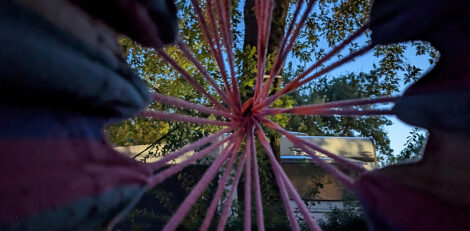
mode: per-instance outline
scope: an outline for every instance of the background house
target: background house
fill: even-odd
[[[309,208],[312,215],[317,219],[324,219],[325,213],[331,212],[334,206],[341,208],[343,207],[344,193],[344,189],[333,177],[320,167],[316,165],[308,155],[295,146],[287,138],[283,136],[280,143],[281,157],[281,165],[297,190],[304,200],[309,201]],[[307,136],[300,134],[295,135],[330,152],[344,157],[365,167],[366,169],[371,170],[377,167],[377,160],[375,147],[373,142],[370,138],[350,137]],[[316,154],[329,163],[335,164],[333,160],[320,153],[316,152]],[[296,208],[294,201],[291,201],[291,205]],[[339,168],[347,172],[349,171]]]

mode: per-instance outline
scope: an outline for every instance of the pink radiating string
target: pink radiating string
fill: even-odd
[[[227,57],[231,75],[232,89],[234,100],[237,105],[241,105],[240,96],[238,86],[235,69],[235,62],[234,60],[232,34],[230,28],[229,16],[228,7],[226,0],[215,0],[215,6],[216,4],[217,11],[219,18],[219,23],[221,28],[222,40],[226,48]],[[218,27],[213,27],[216,28]]]
[[[255,86],[255,98],[257,98],[259,93],[261,93],[262,86],[265,69],[266,58],[267,54],[267,48],[269,39],[268,38],[270,30],[271,25],[271,21],[273,6],[274,5],[272,0],[261,0],[262,6],[258,8],[257,16],[258,24],[258,37],[257,52],[258,56],[257,65],[257,74]],[[261,13],[261,16],[258,15]]]
[[[293,29],[296,24],[297,18],[299,14],[304,2],[306,2],[303,0],[299,0],[296,8],[293,14],[293,18],[290,24],[289,25],[287,30],[284,36],[281,41],[281,43],[278,54],[278,57],[275,59],[279,59],[281,57],[279,54],[284,53],[285,53],[285,47],[289,38],[292,36],[296,36],[295,35],[291,35]]]
[[[232,155],[225,169],[221,178],[218,182],[218,186],[212,200],[210,205],[205,215],[205,217],[199,231],[206,231],[209,227],[212,219],[215,213],[218,204],[221,199],[222,194],[226,186],[226,183],[231,172],[236,159],[237,155],[238,148],[234,148],[232,151]]]
[[[274,166],[271,159],[269,154],[269,150],[268,146],[269,146],[265,137],[261,137],[265,134],[259,132],[262,131],[258,129],[258,138],[263,146],[267,152],[270,159],[271,164],[275,178],[277,184],[280,191],[281,197],[282,200],[285,208],[286,214],[293,230],[300,230],[299,224],[298,224],[291,206],[290,207],[289,200],[287,190],[284,183],[280,177],[279,176],[278,171]]]
[[[311,229],[318,230],[318,226],[309,214],[308,210],[290,181],[287,177],[278,163],[277,163],[262,131],[258,128],[258,134],[262,133],[264,139],[259,139],[267,151],[270,158],[273,169],[289,219],[294,230],[300,229],[290,206],[288,194],[291,194],[299,207]],[[226,151],[218,157],[192,192],[186,199],[185,202],[165,226],[165,230],[174,230],[184,218],[191,207],[216,173],[216,171],[226,160],[230,152]],[[237,142],[241,142],[241,138],[243,135],[239,130],[237,133],[197,153],[182,163],[165,170],[153,177],[149,184],[154,185],[159,183],[176,173],[196,160],[206,155],[227,140],[231,143],[235,138],[240,137]],[[205,124],[222,125],[236,125],[232,123],[220,121],[213,121],[201,118],[197,118],[181,115],[177,115],[165,112],[159,112],[147,111],[140,114],[144,116],[151,116],[159,119],[172,120],[184,122],[193,122]],[[247,164],[246,172],[247,178],[245,196],[246,196],[245,207],[245,218],[244,225],[245,229],[250,229],[251,225],[251,194],[251,179],[250,152],[250,147],[247,145],[247,150],[243,158],[243,163]],[[309,150],[305,144],[289,137],[298,146],[309,155],[322,167],[328,171],[345,185],[350,187],[352,180],[330,165],[326,163]],[[228,210],[231,205],[234,189],[232,188],[218,226],[219,231],[225,226],[228,215]],[[159,100],[176,102],[177,105],[193,108],[195,106],[167,97],[160,97]],[[207,110],[207,108],[199,108],[202,110]],[[236,183],[238,183],[240,172]],[[228,146],[233,147],[234,143]],[[236,187],[234,183],[231,187]],[[257,127],[260,124],[256,123]]]
[[[286,112],[289,114],[304,115],[316,115],[320,116],[339,115],[350,116],[379,115],[393,115],[393,112],[390,110],[370,110],[348,109],[340,109],[342,110],[334,109],[318,109],[314,110],[308,111]]]
[[[235,134],[221,140],[221,141],[215,143],[206,148],[201,151],[194,154],[184,161],[160,172],[152,177],[149,182],[149,185],[152,187],[162,182],[173,175],[200,159],[207,155],[226,142],[234,139],[237,138]]]
[[[358,51],[352,53],[346,57],[332,64],[316,74],[312,77],[308,78],[306,82],[301,80],[308,75],[313,71],[319,67],[325,62],[331,58],[336,53],[341,50],[355,39],[364,33],[367,28],[366,24],[357,30],[345,40],[333,49],[300,75],[290,82],[278,92],[274,95],[268,98],[266,102],[261,102],[256,108],[263,107],[269,105],[281,96],[295,90],[296,89],[303,84],[332,70],[348,62],[354,58],[367,52],[374,46],[371,45],[367,46],[358,50]]]
[[[156,51],[158,55],[164,59],[166,61],[186,79],[195,89],[206,97],[220,110],[226,110],[226,108],[216,100],[213,96],[206,92],[206,90],[188,73],[171,57],[164,51],[160,49],[157,49]]]
[[[297,140],[293,139],[291,139],[292,143],[301,149],[306,153],[312,158],[314,162],[327,171],[347,187],[350,188],[353,182],[353,180],[348,176],[340,171],[332,165],[327,163],[310,150],[302,143]],[[290,138],[293,136],[288,136],[285,133],[286,137]]]
[[[221,90],[219,85],[217,83],[211,76],[208,71],[202,64],[199,60],[196,59],[193,53],[185,43],[178,39],[177,44],[183,52],[183,53],[198,69],[203,75],[208,82],[213,86],[216,91],[222,98],[231,108],[235,108],[231,98],[228,98],[226,93]]]
[[[290,199],[285,185],[284,182],[279,175],[278,172],[274,172],[276,182],[280,191],[281,197],[282,200],[288,217],[289,222],[293,231],[300,231],[300,227],[295,216],[295,214],[290,204]]]
[[[162,167],[166,165],[168,161],[174,160],[178,158],[184,154],[192,150],[198,149],[198,148],[202,147],[208,143],[215,140],[222,135],[231,131],[235,128],[231,127],[230,127],[225,129],[224,129],[217,132],[211,135],[204,137],[193,143],[185,146],[174,152],[164,156],[156,162],[148,164],[153,168],[151,169],[155,170],[159,169]]]
[[[171,121],[175,121],[189,123],[204,124],[208,125],[225,126],[229,126],[233,124],[232,122],[227,122],[207,119],[184,115],[172,113],[160,111],[155,111],[145,110],[136,115],[139,117],[146,117],[155,119],[160,120]]]
[[[232,204],[234,194],[237,189],[238,185],[242,172],[247,160],[247,154],[249,151],[246,146],[246,150],[242,157],[241,161],[239,161],[239,164],[237,170],[233,179],[231,187],[228,195],[227,195],[223,211],[220,217],[219,222],[217,227],[217,231],[223,231],[229,216],[229,212]]]
[[[267,139],[260,125],[258,123],[258,128],[257,130],[258,134],[258,138],[265,149],[267,153],[270,160],[273,171],[277,177],[280,181],[280,187],[286,187],[289,192],[294,199],[302,214],[310,229],[316,231],[321,229],[311,216],[304,202],[294,187],[284,171],[280,165],[277,161],[272,150],[267,141]],[[290,204],[289,207],[290,209]]]
[[[304,149],[306,148],[302,148],[304,145],[309,147],[324,154],[338,163],[342,165],[342,166],[359,173],[366,171],[364,167],[357,164],[345,158],[338,155],[333,154],[313,144],[301,139],[290,133],[277,124],[267,119],[263,119],[264,125],[273,129],[279,132],[290,140],[295,144],[293,145],[299,145],[299,148]],[[349,185],[352,181],[349,177],[344,174],[337,169],[333,167],[317,156],[309,150],[306,153],[310,155],[315,162],[320,162],[316,164],[318,164],[323,167],[323,166],[327,167],[325,169],[329,171],[333,175],[338,177],[345,185]]]
[[[216,54],[216,60],[218,63],[220,71],[221,71],[223,80],[225,85],[226,85],[226,89],[228,89],[232,98],[234,98],[234,94],[233,89],[229,83],[228,80],[228,76],[222,52],[222,44],[221,44],[219,39],[218,38],[218,33],[216,21],[216,16],[214,15],[214,11],[212,3],[212,0],[206,0],[206,10],[208,17],[208,22],[209,28],[208,26],[208,31],[213,37],[214,50]]]
[[[255,193],[255,203],[257,222],[257,227],[259,231],[263,231],[265,230],[264,223],[264,219],[262,203],[261,191],[259,175],[257,159],[257,154],[255,144],[254,132],[254,128],[253,128],[248,135],[248,139],[250,146],[252,154],[253,168],[253,173]]]
[[[361,55],[365,54],[365,53],[370,51],[374,46],[370,44],[352,53],[340,60],[332,64],[324,69],[305,79],[301,80],[298,84],[294,85],[294,89],[290,89],[289,92],[294,90],[300,86],[310,81],[327,73],[332,70],[337,68],[342,65],[348,62]]]
[[[181,205],[162,230],[165,231],[171,231],[176,229],[178,225],[182,222],[184,218],[194,204],[198,199],[200,195],[204,192],[209,184],[215,176],[222,165],[226,160],[231,152],[231,148],[226,148],[214,161],[209,168],[205,173],[197,184],[191,191],[190,193],[182,203]],[[232,144],[235,149],[239,146],[242,140],[241,137],[234,137],[238,139]]]
[[[313,6],[316,1],[312,0],[308,2],[307,7],[300,20],[296,25],[295,29],[293,33],[290,38],[289,42],[286,47],[286,43],[288,39],[289,32],[292,28],[298,13],[300,10],[303,1],[299,1],[299,5],[294,13],[294,19],[289,27],[286,35],[283,39],[281,43],[281,48],[280,48],[274,64],[271,70],[269,79],[264,85],[260,97],[264,98],[268,96],[269,90],[271,85],[274,80],[275,76],[280,72],[281,66],[284,62],[288,54],[292,48],[295,41],[300,32],[301,29],[305,23],[308,16],[312,10]]]
[[[368,45],[354,52],[342,59],[334,63],[313,75],[305,79],[301,80],[299,78],[295,80],[290,82],[287,86],[280,91],[279,90],[280,94],[277,94],[273,96],[269,97],[266,104],[270,104],[280,97],[281,95],[286,94],[295,90],[299,87],[308,82],[327,73],[332,70],[350,61],[358,56],[362,55],[369,51],[373,48],[373,45]]]
[[[266,115],[275,115],[284,113],[301,114],[314,114],[317,110],[328,109],[339,108],[353,106],[357,106],[373,104],[395,102],[400,97],[386,96],[385,97],[369,98],[349,100],[337,101],[318,104],[306,105],[299,106],[291,108],[269,108],[265,109],[261,114]]]
[[[218,41],[214,39],[209,28],[206,20],[205,19],[201,9],[199,6],[198,0],[191,0],[199,25],[204,36],[209,44],[210,50],[215,59],[220,71],[222,79],[224,83],[226,91],[227,91],[229,96],[233,98],[233,94],[227,79],[227,73],[224,64],[223,58],[221,52],[219,48]],[[209,21],[211,26],[215,24],[211,20],[211,12],[209,16]]]
[[[158,102],[169,105],[171,105],[187,109],[196,110],[203,113],[212,114],[229,118],[233,118],[236,116],[226,111],[222,111],[212,108],[210,108],[183,100],[178,98],[165,95],[160,93],[154,92],[152,95],[153,99]]]
[[[244,201],[244,230],[251,230],[251,169],[251,163],[250,159],[252,154],[251,148],[247,143],[247,150],[248,150],[246,159],[247,158],[245,170],[245,182]]]

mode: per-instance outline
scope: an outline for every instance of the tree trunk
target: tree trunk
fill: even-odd
[[[268,54],[275,54],[278,52],[282,37],[284,33],[286,25],[286,20],[289,4],[289,0],[275,0],[274,3],[273,13],[269,38],[268,49]],[[243,49],[245,50],[249,47],[256,47],[258,39],[258,26],[255,11],[254,0],[246,0],[244,8],[244,18],[245,28]],[[280,160],[280,151],[278,139],[275,136],[268,133],[267,135],[270,141],[270,145],[278,161]],[[242,76],[240,76],[241,81],[244,81],[255,78],[254,74],[249,71],[246,63],[250,61],[245,58],[244,63]],[[243,208],[244,194],[244,180],[243,178],[238,187],[238,196],[240,208]],[[280,89],[281,79],[275,79],[270,95],[272,94]],[[246,96],[241,99],[246,100],[253,96],[253,88],[246,87],[243,91],[247,92]],[[260,171],[270,172],[270,165],[260,166]],[[277,189],[274,183],[265,184],[273,187],[263,188],[262,191],[271,190],[267,188]],[[270,69],[265,71],[269,73]],[[271,180],[275,180],[272,176]]]
[[[274,0],[274,6],[268,45],[268,54],[275,54],[278,52],[282,37],[283,37],[286,25],[286,20],[289,4],[289,0]],[[244,42],[244,50],[248,47],[256,47],[258,39],[257,37],[258,29],[254,7],[254,0],[247,0],[244,7],[244,21],[245,25]],[[275,136],[271,135],[267,137],[270,139],[270,144],[274,152],[276,159],[280,160],[280,149],[278,146],[278,142]],[[270,94],[273,94],[280,89],[281,79],[276,78],[274,82]],[[244,71],[241,80],[250,78],[254,78],[248,71]],[[245,89],[249,91],[253,89]],[[266,71],[269,73],[270,69]]]

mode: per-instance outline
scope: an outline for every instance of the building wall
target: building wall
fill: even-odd
[[[330,201],[341,200],[343,199],[343,188],[332,176],[327,173],[320,167],[310,163],[281,163],[281,164],[287,175],[292,182],[294,186],[298,191],[302,198],[306,200],[326,200]],[[323,188],[316,187],[317,182],[323,184]],[[318,188],[318,193],[313,193],[311,192]]]

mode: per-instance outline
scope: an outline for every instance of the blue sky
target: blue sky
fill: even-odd
[[[373,56],[372,51],[352,61],[328,73],[327,76],[340,76],[349,73],[367,72],[372,69],[374,63],[378,63],[379,59]],[[414,127],[407,125],[394,116],[389,116],[393,124],[385,129],[388,131],[391,142],[391,148],[394,150],[394,154],[399,154],[402,149],[410,132]],[[411,43],[408,43],[408,48],[404,56],[407,58],[409,63],[416,66],[422,70],[422,74],[426,72],[431,66],[428,61],[430,57],[426,56],[417,56],[416,51],[411,45]],[[319,48],[323,48],[327,52],[331,49],[323,38],[320,38],[319,44]],[[368,39],[364,36],[363,36],[355,40],[360,44],[366,44]],[[403,84],[400,87],[400,91],[396,95],[401,95],[408,86]],[[238,26],[238,30],[243,31],[244,29],[244,25],[243,21]],[[286,61],[294,61],[292,57],[288,57]],[[314,11],[318,11],[320,9],[316,6],[314,6]],[[240,10],[242,11],[243,4],[240,4]],[[311,63],[306,65],[307,67],[311,65]],[[305,64],[302,61],[300,64]],[[305,10],[305,4],[303,10]],[[343,53],[345,56],[347,53]],[[403,73],[399,73],[400,76]]]
[[[387,127],[387,131],[389,132],[389,136],[391,141],[391,147],[394,151],[394,154],[398,154],[403,148],[405,143],[406,143],[406,139],[410,132],[414,127],[408,125],[404,123],[394,116],[388,117],[393,121],[393,125]],[[365,72],[372,69],[373,62],[377,63],[378,59],[372,55],[372,52],[369,52],[353,61],[338,68],[329,73],[330,76],[339,76],[348,73],[353,72],[357,73],[362,71]],[[415,65],[422,70],[422,74],[426,72],[431,66],[428,61],[429,57],[427,56],[416,56],[416,51],[412,46],[408,46],[405,56],[410,64]],[[400,88],[399,94],[403,93],[405,89],[409,86],[402,84]],[[325,50],[329,50],[326,46]]]
[[[366,54],[357,58],[353,61],[342,66],[328,73],[326,76],[332,77],[339,76],[353,72],[353,73],[366,72],[370,71],[373,67],[374,63],[378,64],[379,60],[378,58],[374,57],[372,51]],[[401,121],[396,116],[389,116],[393,124],[393,125],[386,127],[391,141],[391,147],[394,151],[395,155],[400,153],[403,148],[407,138],[410,132],[414,127],[408,125]],[[428,61],[430,57],[425,55],[417,56],[416,51],[411,45],[411,43],[407,43],[407,48],[404,55],[409,63],[421,69],[423,75],[432,66]],[[320,37],[319,48],[323,48],[327,52],[332,49],[328,45],[324,38]],[[366,36],[362,36],[354,41],[363,45],[368,44],[368,40]],[[296,63],[296,61],[290,54],[285,62],[293,61],[294,64],[299,64],[303,65],[306,63],[302,62]],[[405,91],[409,84],[408,85],[402,84],[399,92],[395,95],[400,95]],[[243,30],[244,24],[243,22],[237,26]],[[348,54],[347,48],[344,48],[345,52],[342,53],[344,56]],[[332,58],[333,59],[325,63],[327,64],[337,60],[338,59]],[[314,6],[314,12],[319,10],[318,6]],[[307,68],[314,62],[306,64]],[[399,73],[399,76],[402,77],[403,73]],[[302,10],[305,10],[305,4]]]
[[[400,153],[403,148],[407,138],[410,132],[414,127],[408,125],[401,121],[396,116],[389,116],[393,124],[385,129],[388,131],[391,142],[391,147],[394,151],[395,155]],[[373,56],[372,51],[366,54],[357,58],[353,61],[342,66],[328,73],[327,76],[340,76],[344,74],[351,73],[367,72],[372,69],[374,63],[378,63],[379,59]],[[417,56],[416,51],[411,45],[411,43],[407,43],[408,47],[404,55],[409,63],[416,66],[421,69],[423,75],[432,66],[428,61],[430,57],[425,55]],[[319,47],[324,49],[327,53],[331,49],[322,37],[319,42]],[[364,35],[355,40],[359,44],[367,44],[367,39]],[[405,91],[409,84],[408,85],[402,84],[400,90],[397,94],[401,95]],[[319,11],[318,7],[314,5],[314,11]],[[343,55],[347,55],[347,47],[346,49],[346,53],[342,53]],[[401,76],[403,73],[399,73]]]

